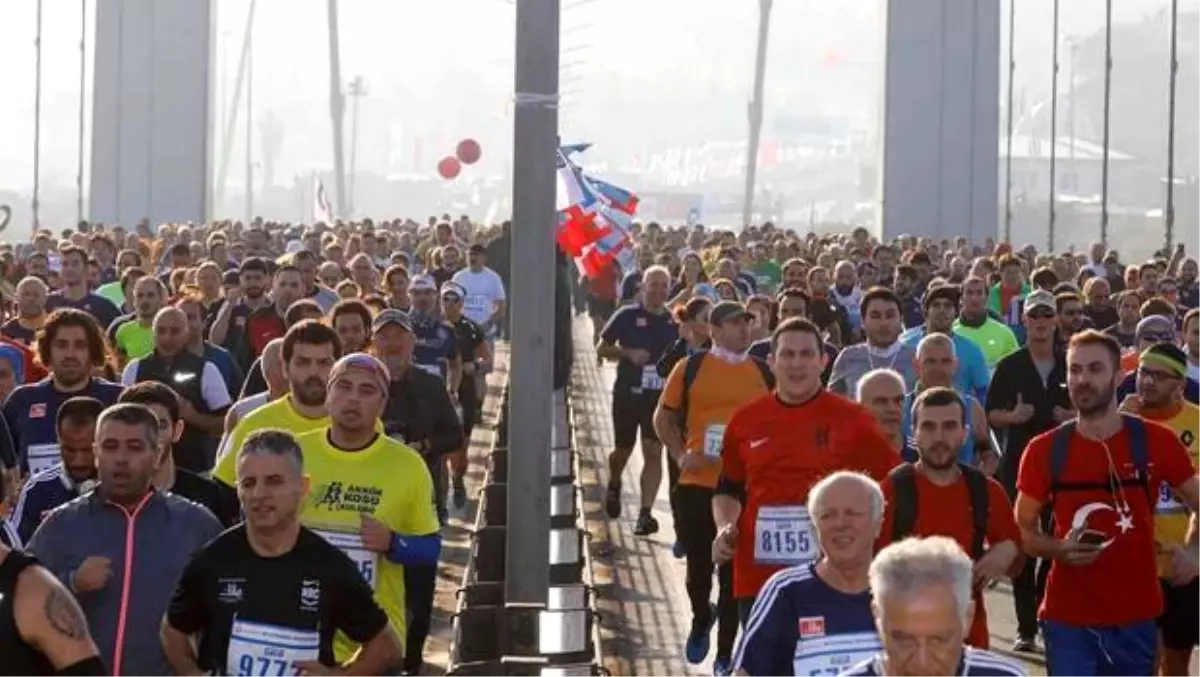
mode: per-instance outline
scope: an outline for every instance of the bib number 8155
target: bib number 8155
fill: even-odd
[[[808,554],[810,543],[808,533],[789,530],[762,531],[761,538],[761,552],[784,556]]]

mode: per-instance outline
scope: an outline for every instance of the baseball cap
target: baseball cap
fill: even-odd
[[[390,381],[390,373],[385,365],[375,357],[367,353],[355,352],[341,357],[332,367],[328,381],[329,388],[333,386],[343,375],[352,370],[359,371],[365,373],[374,378],[382,391],[387,392]]]
[[[441,286],[440,295],[444,297],[448,295],[453,295],[461,299],[465,297],[465,289],[459,284],[452,281],[448,281]]]
[[[481,244],[474,244],[469,247],[468,252],[470,254],[486,254],[487,250],[485,246]]]
[[[710,324],[717,325],[723,324],[726,321],[742,317],[749,319],[754,316],[741,304],[734,301],[722,301],[713,306],[710,311],[709,318]]]
[[[408,331],[412,332],[412,324],[409,315],[403,311],[394,308],[390,308],[382,311],[373,318],[372,325],[372,333],[377,332],[389,324],[395,324]]]
[[[1150,315],[1140,320],[1137,326],[1135,334],[1135,340],[1140,341],[1144,339],[1153,339],[1161,341],[1170,341],[1174,339],[1175,333],[1175,327],[1173,321],[1168,317],[1161,315]]]
[[[409,291],[437,291],[437,287],[435,281],[430,277],[426,275],[419,275],[414,277],[410,280],[409,287]]]
[[[1033,310],[1040,307],[1045,307],[1057,312],[1057,309],[1054,297],[1050,292],[1043,290],[1039,290],[1029,293],[1024,300],[1024,313],[1028,314]]]

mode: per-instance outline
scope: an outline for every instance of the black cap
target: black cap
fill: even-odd
[[[487,250],[485,246],[481,244],[473,244],[468,248],[468,253],[473,254],[486,254]]]
[[[719,325],[729,320],[743,317],[748,319],[753,317],[753,314],[748,311],[742,304],[734,301],[722,301],[713,306],[709,315],[709,323],[715,325]]]

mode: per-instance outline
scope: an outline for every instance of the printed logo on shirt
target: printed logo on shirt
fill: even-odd
[[[314,611],[318,609],[320,602],[321,589],[319,580],[315,579],[302,579],[300,594],[300,611]]]
[[[29,418],[33,419],[36,418],[45,418],[47,411],[47,407],[46,403],[35,403],[30,406],[29,413]]]
[[[1195,435],[1190,429],[1186,429],[1181,432],[1180,436],[1180,440],[1184,446],[1190,448],[1195,440]]]
[[[377,487],[356,485],[352,484],[346,485],[339,481],[335,481],[327,484],[320,484],[313,493],[312,505],[315,509],[324,507],[334,511],[346,510],[362,513],[373,513],[381,502],[383,491]]]
[[[246,579],[242,578],[218,578],[218,598],[220,602],[227,604],[239,604],[244,598],[244,592],[243,585]]]
[[[647,327],[648,325],[646,318],[642,317],[638,317],[635,321],[635,326],[641,328]]]
[[[751,449],[756,449],[762,446],[767,443],[769,438],[762,438],[758,439],[752,440],[748,443]]]
[[[825,636],[825,619],[823,615],[818,617],[802,617],[798,619],[799,633],[801,639],[808,639]]]

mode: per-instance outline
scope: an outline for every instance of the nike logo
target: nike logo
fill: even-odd
[[[760,447],[765,444],[768,440],[768,438],[762,438],[760,439],[752,440],[748,443],[751,449],[756,449]]]

